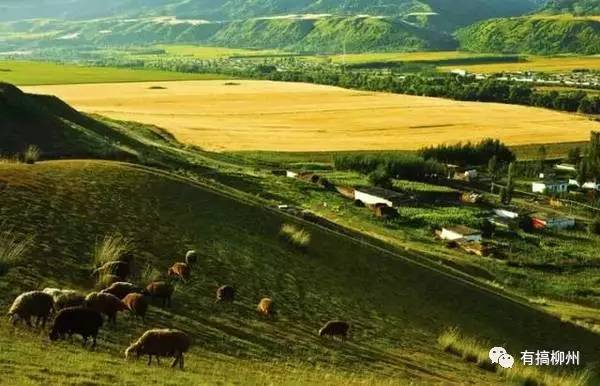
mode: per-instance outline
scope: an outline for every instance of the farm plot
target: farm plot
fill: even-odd
[[[600,125],[581,116],[522,106],[489,103],[461,102],[435,98],[368,92],[307,84],[260,81],[221,81],[146,82],[119,84],[71,85],[24,87],[27,92],[57,95],[79,110],[105,115],[111,118],[136,121],[160,126],[170,131],[181,141],[217,151],[256,150],[287,151],[394,150],[404,149],[409,150],[432,144],[476,141],[489,137],[497,138],[511,145],[581,141],[588,139],[590,131],[600,129]]]

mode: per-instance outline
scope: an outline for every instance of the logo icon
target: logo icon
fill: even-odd
[[[498,363],[501,367],[505,369],[512,368],[514,364],[515,361],[513,357],[509,354],[504,354],[499,358]]]
[[[491,363],[498,363],[499,359],[502,355],[507,354],[507,350],[502,347],[493,347],[489,352],[489,357],[491,361]]]

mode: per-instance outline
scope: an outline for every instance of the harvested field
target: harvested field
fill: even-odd
[[[158,125],[170,131],[181,141],[217,151],[236,150],[307,151],[374,150],[416,149],[426,145],[457,142],[468,140],[475,141],[488,137],[498,138],[512,145],[582,141],[587,140],[591,130],[600,130],[600,124],[581,116],[528,107],[493,103],[460,102],[443,99],[360,91],[308,84],[259,81],[241,81],[234,87],[225,85],[225,81],[183,81],[179,82],[151,82],[23,87],[28,92],[54,94],[81,110],[114,118]]]

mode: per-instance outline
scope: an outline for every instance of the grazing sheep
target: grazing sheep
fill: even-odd
[[[55,288],[46,288],[42,291],[49,295],[53,298],[55,308],[57,311],[69,307],[82,306],[85,302],[85,296],[78,292],[73,290],[66,290]]]
[[[108,287],[117,282],[120,282],[121,280],[118,276],[111,274],[103,274],[100,278],[99,283],[98,281],[98,286],[102,289],[108,288]]]
[[[144,295],[137,293],[130,293],[122,301],[130,311],[132,313],[136,316],[141,316],[142,320],[145,320],[145,316],[148,308],[148,302]]]
[[[185,256],[185,260],[186,264],[190,265],[190,266],[196,263],[198,259],[198,253],[194,250],[188,250]]]
[[[55,341],[60,338],[64,338],[65,334],[70,337],[74,334],[80,334],[83,338],[83,345],[85,346],[89,337],[93,337],[93,343],[92,347],[96,347],[96,341],[99,330],[103,323],[101,314],[97,311],[91,309],[80,307],[73,307],[61,310],[56,317],[51,331],[49,335],[50,340]]]
[[[257,311],[262,315],[267,316],[271,316],[276,314],[272,299],[268,298],[262,298],[257,307]]]
[[[347,322],[341,321],[328,321],[319,331],[319,337],[328,336],[334,337],[339,335],[343,341],[348,337],[348,331],[350,326]]]
[[[100,313],[106,315],[109,321],[116,325],[116,316],[119,311],[124,311],[129,308],[117,297],[111,294],[107,293],[102,293],[92,292],[85,297],[85,302],[87,307]]]
[[[41,291],[29,291],[21,294],[15,299],[8,313],[8,316],[14,326],[19,319],[23,319],[28,326],[32,328],[31,321],[31,317],[35,315],[36,319],[35,326],[38,327],[40,320],[42,323],[42,327],[44,329],[47,319],[54,309],[54,302],[52,296]]]
[[[102,275],[111,274],[117,276],[121,280],[126,280],[131,273],[130,265],[129,262],[123,261],[111,261],[104,264],[98,268],[93,271],[92,276],[97,275]]]
[[[128,282],[114,282],[111,286],[99,292],[104,293],[108,293],[113,295],[120,299],[122,299],[126,296],[131,293],[143,293],[144,290],[140,287]]]
[[[186,263],[178,262],[173,265],[167,272],[169,277],[177,277],[186,282],[188,281],[190,276],[191,272],[190,266]]]
[[[126,359],[129,359],[134,353],[138,359],[141,355],[148,355],[148,365],[151,365],[152,360],[152,356],[155,356],[158,364],[160,364],[160,357],[175,357],[171,367],[175,367],[179,362],[179,366],[182,370],[184,366],[184,359],[183,355],[189,348],[191,344],[191,339],[182,331],[170,329],[154,329],[147,331],[134,343],[127,348],[125,352]]]
[[[216,302],[228,302],[232,303],[234,302],[235,294],[235,289],[229,285],[225,285],[217,289],[216,296]]]
[[[161,281],[157,282],[153,282],[149,284],[146,288],[146,293],[154,299],[161,299],[163,307],[167,306],[171,307],[171,301],[172,295],[174,291],[174,287],[170,284],[166,282]]]
[[[56,298],[54,302],[56,311],[59,311],[66,308],[75,307],[81,307],[85,306],[86,301],[85,300],[85,296],[82,294],[76,292],[74,293],[66,293],[61,295]]]

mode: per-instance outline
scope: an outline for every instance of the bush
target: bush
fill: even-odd
[[[105,236],[100,243],[97,244],[94,250],[93,261],[96,266],[101,266],[108,262],[117,261],[126,254],[131,252],[133,248],[131,240],[117,233],[113,233]]]
[[[440,145],[433,147],[427,147],[420,150],[420,155],[426,159],[434,159],[440,162],[462,165],[484,165],[488,163],[490,159],[495,158],[497,163],[509,163],[515,161],[516,157],[512,150],[498,140],[494,139],[485,139],[478,143],[474,144],[469,142],[452,145]]]
[[[392,179],[390,177],[388,171],[383,168],[379,168],[373,172],[369,174],[369,181],[371,185],[389,189],[393,187]]]
[[[23,161],[28,164],[35,164],[39,159],[41,154],[41,150],[35,145],[29,145],[23,154]]]
[[[599,235],[600,235],[600,218],[596,218],[590,222],[588,226],[588,231],[590,234]]]
[[[334,162],[336,170],[350,170],[365,174],[376,173],[380,175],[386,174],[390,178],[419,181],[445,174],[445,170],[444,166],[433,160],[426,160],[421,157],[410,154],[398,153],[382,153],[380,154],[360,154],[340,155],[335,157]]]
[[[284,224],[280,231],[280,235],[287,241],[294,246],[300,249],[306,249],[310,243],[311,239],[311,235],[307,231],[292,224]]]
[[[4,225],[0,223],[0,275],[5,274],[8,270],[11,267],[22,261],[26,253],[33,244],[33,237],[31,236],[20,237],[11,229],[6,229]]]

